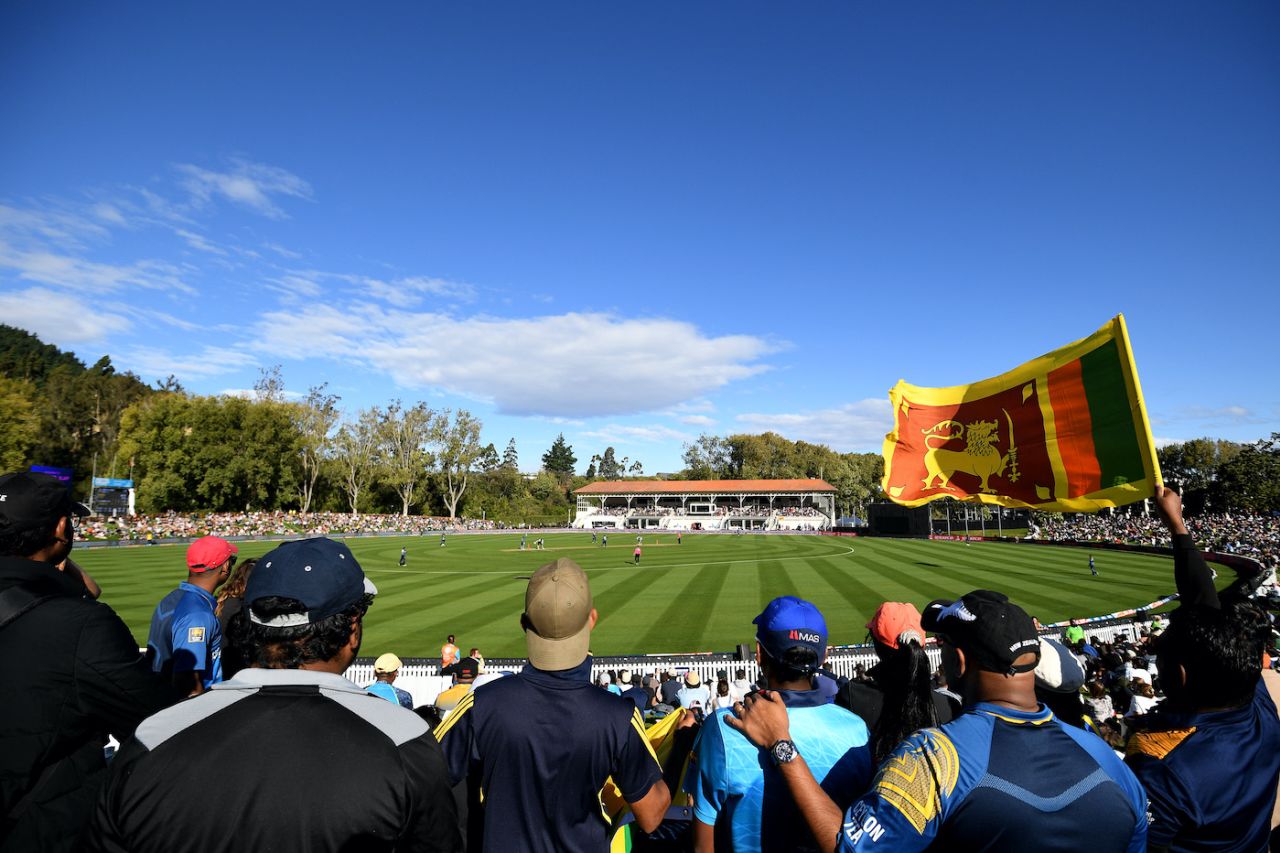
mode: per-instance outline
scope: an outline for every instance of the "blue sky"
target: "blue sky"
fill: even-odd
[[[93,361],[102,353],[151,382],[172,373],[201,394],[250,388],[261,367],[279,363],[292,392],[326,380],[350,410],[399,398],[474,410],[499,449],[514,435],[527,470],[562,430],[582,461],[611,444],[651,472],[678,470],[681,444],[702,432],[774,431],[850,451],[877,450],[890,422],[886,391],[899,377],[923,386],[975,382],[1091,332],[1119,311],[1126,315],[1158,440],[1214,436],[1251,441],[1280,429],[1276,328],[1280,309],[1280,7],[1273,3],[761,3],[217,4],[9,2],[0,12],[0,318]]]

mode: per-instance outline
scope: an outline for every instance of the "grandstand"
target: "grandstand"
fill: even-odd
[[[601,481],[576,489],[577,511],[572,527],[588,529],[651,529],[677,531],[756,530],[828,530],[835,521],[835,488],[821,479],[787,479],[779,480]]]

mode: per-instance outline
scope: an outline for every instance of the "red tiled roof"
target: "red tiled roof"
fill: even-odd
[[[651,481],[599,481],[575,490],[575,494],[584,495],[659,494],[710,494],[788,492],[834,492],[835,488],[821,479],[786,479],[782,480],[720,480],[674,481],[657,480]]]

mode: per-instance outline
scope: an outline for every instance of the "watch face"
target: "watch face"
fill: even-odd
[[[789,740],[780,740],[771,747],[772,758],[779,764],[788,763],[793,760],[797,754],[794,743]]]

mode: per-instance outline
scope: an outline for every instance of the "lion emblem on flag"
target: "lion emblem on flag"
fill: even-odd
[[[1000,442],[999,420],[981,420],[964,424],[954,420],[944,420],[923,431],[926,450],[923,459],[926,471],[923,483],[925,489],[935,488],[953,490],[950,480],[958,472],[968,473],[980,479],[980,493],[994,494],[995,490],[989,484],[990,477],[1002,477],[1012,461],[1016,467],[1016,448],[1013,442],[1012,419],[1009,419],[1011,451],[1003,455],[997,447]],[[940,446],[961,439],[965,441],[965,449],[957,450]],[[1016,481],[1016,477],[1011,476],[1010,481]]]

